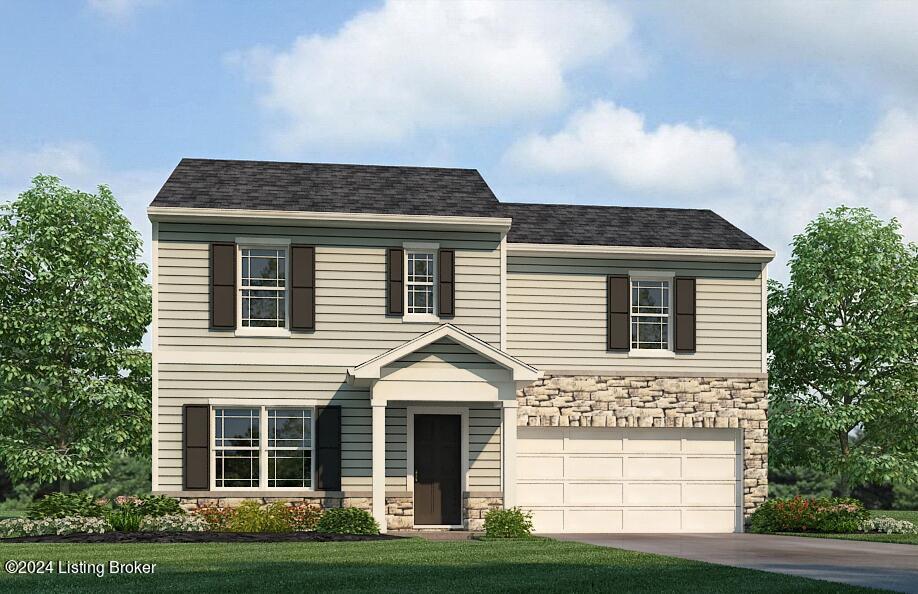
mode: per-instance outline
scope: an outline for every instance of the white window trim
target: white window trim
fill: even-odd
[[[285,240],[268,241],[269,238],[259,239],[255,242],[239,242],[241,238],[237,238],[236,253],[236,323],[235,336],[251,336],[290,337],[291,333],[289,328],[290,320],[290,258],[289,239]],[[281,328],[259,327],[243,327],[242,321],[242,252],[246,249],[277,249],[282,247],[285,252],[285,326]]]
[[[629,295],[629,344],[630,349],[628,354],[629,358],[675,358],[675,353],[673,349],[673,295],[674,291],[673,274],[669,272],[657,272],[653,274],[649,271],[630,271],[628,291]],[[637,349],[630,346],[632,342],[631,338],[632,324],[631,320],[635,315],[633,311],[633,288],[632,284],[634,280],[643,281],[669,282],[667,310],[667,349]]]
[[[260,401],[256,404],[249,400],[229,401],[210,399],[209,406],[210,441],[209,445],[210,455],[210,491],[223,491],[258,492],[262,491],[277,492],[288,492],[293,491],[309,493],[315,491],[316,469],[316,406],[311,400],[309,404],[286,401],[282,403],[276,403]],[[215,444],[216,408],[259,408],[259,487],[216,487],[216,449]],[[268,417],[267,412],[268,408],[273,409],[285,408],[298,409],[310,408],[310,459],[311,463],[310,474],[310,487],[268,487],[268,447],[267,443],[268,427]]]
[[[420,414],[432,414],[455,415],[460,416],[461,432],[460,454],[461,458],[460,470],[461,474],[460,495],[460,511],[463,523],[456,525],[428,525],[412,524],[416,527],[433,528],[465,528],[467,521],[461,508],[464,495],[468,490],[469,478],[469,407],[415,406],[409,406],[406,411],[407,417],[406,437],[407,441],[406,464],[406,483],[407,490],[413,497],[414,491],[414,416]]]
[[[435,323],[440,321],[438,309],[438,254],[439,244],[410,242],[404,242],[403,268],[405,272],[404,277],[403,299],[405,312],[402,317],[403,322],[410,322]],[[432,254],[432,291],[431,296],[434,313],[408,313],[408,306],[409,283],[408,278],[408,261],[409,253],[415,253]]]

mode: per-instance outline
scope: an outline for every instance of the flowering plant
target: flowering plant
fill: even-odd
[[[143,520],[140,527],[141,531],[162,532],[200,532],[208,530],[210,527],[208,523],[202,516],[196,515],[173,514],[155,517],[148,517]]]
[[[771,499],[765,502],[751,515],[749,528],[751,532],[769,533],[778,532],[811,532],[846,533],[859,531],[863,522],[869,518],[869,514],[858,500],[847,498],[805,498],[797,496],[790,499]]]
[[[918,525],[908,520],[901,520],[884,516],[878,516],[869,518],[861,523],[861,530],[864,532],[876,532],[888,534],[918,534]]]
[[[0,520],[0,538],[9,538],[21,536],[32,536],[50,534],[62,535],[76,533],[102,533],[110,531],[111,527],[106,519],[95,517],[69,516],[68,517],[36,519],[18,518]]]

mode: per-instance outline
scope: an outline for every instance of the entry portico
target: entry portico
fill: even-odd
[[[372,514],[383,530],[387,527],[386,499],[387,477],[387,409],[404,410],[405,427],[404,464],[404,486],[408,491],[412,513],[411,527],[479,527],[480,518],[471,518],[470,502],[485,498],[475,496],[484,492],[469,472],[494,473],[504,508],[515,505],[514,489],[517,429],[517,390],[540,378],[541,372],[453,325],[444,324],[347,371],[347,383],[369,389],[372,410]],[[484,432],[469,423],[487,417],[489,409],[499,411],[499,446]],[[496,447],[500,451],[496,460],[487,459]],[[390,478],[401,473],[390,468]],[[492,486],[488,494],[493,495],[495,490]]]

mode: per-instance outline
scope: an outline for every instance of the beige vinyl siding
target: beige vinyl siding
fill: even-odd
[[[498,345],[500,332],[500,237],[495,233],[222,225],[160,223],[158,250],[158,290],[159,350],[164,351],[217,351],[231,347],[259,347],[260,353],[267,349],[316,349],[325,352],[352,352],[371,356],[396,346],[435,327],[436,323],[408,323],[385,315],[385,257],[387,247],[401,247],[404,241],[437,242],[441,248],[456,250],[455,275],[456,317],[446,320],[492,344]],[[316,331],[307,333],[294,333],[288,337],[242,337],[226,331],[213,331],[208,328],[209,290],[209,242],[234,241],[237,237],[256,238],[288,238],[294,243],[316,245]]]
[[[617,260],[581,257],[515,256],[511,253],[508,257],[507,288],[507,352],[543,370],[595,370],[600,371],[629,370],[755,372],[761,372],[762,294],[761,264],[756,263],[725,263],[636,260]],[[659,270],[696,278],[697,351],[690,354],[678,354],[673,358],[634,358],[625,353],[611,353],[606,351],[606,275],[626,275],[631,271],[646,271]]]
[[[273,402],[310,400],[319,405],[332,404],[342,406],[342,489],[369,491],[371,484],[371,413],[368,390],[352,387],[345,383],[345,369],[296,365],[196,364],[160,363],[159,367],[158,422],[159,445],[158,449],[159,489],[169,491],[181,490],[182,438],[182,404],[207,404],[211,398],[232,407],[233,400],[244,401],[260,400]],[[239,407],[251,405],[240,402]]]

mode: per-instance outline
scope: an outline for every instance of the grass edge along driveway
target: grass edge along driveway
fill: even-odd
[[[918,534],[890,534],[868,533],[849,533],[845,534],[823,533],[783,533],[781,534],[792,536],[802,536],[806,537],[879,542],[902,544],[918,545]],[[918,525],[918,511],[898,510],[870,510],[872,516],[886,516],[901,520],[907,520]]]
[[[175,589],[190,591],[251,592],[268,587],[274,591],[354,591],[399,592],[422,590],[448,592],[528,591],[553,592],[607,591],[630,592],[868,592],[863,589],[827,582],[577,543],[538,538],[525,541],[487,541],[434,542],[417,539],[377,542],[335,543],[181,544],[0,544],[0,560],[35,560],[104,563],[111,561],[157,563],[154,575],[129,576],[61,575],[1,575],[0,592],[62,591],[73,592],[139,592]]]

